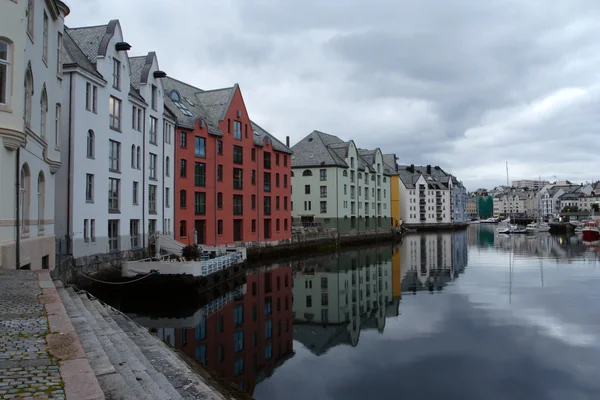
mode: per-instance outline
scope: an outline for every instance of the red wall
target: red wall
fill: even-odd
[[[270,376],[278,363],[293,353],[292,304],[292,267],[281,267],[267,272],[247,276],[247,293],[240,299],[227,305],[219,311],[206,319],[206,339],[196,340],[196,327],[175,330],[175,346],[183,351],[191,357],[196,358],[196,348],[205,343],[206,349],[206,366],[238,386],[251,395],[254,391],[256,382],[259,376]],[[235,331],[244,331],[243,348],[240,352],[235,352],[234,337]],[[243,307],[243,321],[240,327],[234,328],[234,310],[239,306]],[[265,329],[267,319],[272,321],[272,336],[267,340]],[[236,375],[235,364],[238,359],[243,359],[243,373]],[[267,360],[266,356],[266,348],[270,343],[273,355]],[[265,304],[271,302],[271,315],[265,315]],[[223,354],[222,362],[218,357],[218,346],[222,344]],[[222,331],[219,331],[219,318],[222,322]],[[252,334],[256,334],[256,346]],[[253,309],[257,310],[254,319]],[[277,306],[279,300],[279,310]]]
[[[234,244],[234,219],[241,219],[242,229],[241,241],[246,242],[261,241],[276,241],[291,238],[291,159],[289,154],[274,151],[271,145],[267,143],[262,147],[255,145],[251,123],[242,98],[241,91],[237,88],[225,117],[219,124],[224,137],[209,135],[207,127],[201,128],[198,120],[193,130],[178,128],[176,136],[175,207],[175,238],[186,245],[194,242],[193,231],[196,219],[205,221],[205,236],[203,241],[199,234],[199,243],[210,245]],[[264,164],[263,159],[265,151],[271,153],[271,193],[265,193],[263,182]],[[206,166],[206,187],[194,187],[194,162],[204,162]],[[193,193],[197,191],[206,193],[206,216],[195,215]],[[206,158],[195,157],[195,136],[206,138]],[[233,194],[243,195],[243,216],[233,216]],[[233,189],[233,168],[243,168],[243,188]],[[233,145],[243,147],[243,165],[233,164]],[[242,125],[242,141],[234,140],[234,120],[240,121]],[[272,197],[271,216],[264,215],[264,195]],[[180,208],[180,190],[187,190],[187,205],[185,209]],[[187,160],[187,177],[180,177],[180,159]],[[181,148],[180,132],[187,132],[187,148]],[[265,231],[265,219],[271,220],[271,234],[269,238]],[[223,181],[217,181],[217,165],[222,165],[223,173]],[[219,139],[223,141],[223,155],[217,155],[217,145]],[[223,203],[221,209],[217,209],[217,195],[222,192]],[[185,235],[181,235],[181,220],[186,222]],[[256,170],[256,184],[251,184],[252,170]],[[218,234],[218,220],[222,220],[223,228],[222,234]],[[252,195],[256,195],[256,208],[252,209]],[[280,208],[276,210],[276,200],[279,196]],[[252,220],[256,220],[256,228],[253,233]],[[279,174],[279,187],[276,186],[276,174]],[[284,187],[284,175],[287,176],[287,187]],[[255,152],[256,158],[252,161],[252,148]],[[241,111],[241,117],[237,117],[237,110]],[[283,206],[287,197],[287,210]],[[279,230],[276,228],[279,220]]]

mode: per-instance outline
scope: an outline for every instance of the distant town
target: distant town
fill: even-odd
[[[542,180],[516,180],[511,182],[511,186],[499,186],[490,190],[481,188],[469,193],[466,206],[466,212],[469,219],[479,219],[495,217],[531,218],[535,219],[542,218],[546,220],[552,220],[567,216],[572,217],[584,217],[600,213],[600,182],[575,184],[567,180],[553,182]]]

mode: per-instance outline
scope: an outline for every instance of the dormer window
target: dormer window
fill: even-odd
[[[121,64],[119,60],[115,59],[113,59],[113,87],[116,89],[120,89],[121,77],[120,73],[121,67],[120,69]]]

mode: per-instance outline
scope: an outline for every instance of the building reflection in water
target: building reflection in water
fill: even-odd
[[[157,335],[164,341],[177,348],[251,395],[257,383],[272,374],[274,370],[293,355],[292,324],[292,267],[277,265],[254,273],[250,271],[247,276],[247,283],[204,307],[192,317],[185,319],[138,321],[147,327],[151,324],[157,326]]]
[[[467,231],[458,232],[428,233],[409,235],[404,237],[402,245],[402,263],[404,274],[402,281],[402,290],[406,292],[416,292],[422,290],[427,290],[431,292],[440,291],[447,283],[456,279],[465,269],[468,262]]]

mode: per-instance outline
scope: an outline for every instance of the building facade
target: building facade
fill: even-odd
[[[140,249],[147,246],[154,233],[172,233],[173,214],[172,209],[174,120],[172,116],[165,116],[161,78],[165,74],[158,69],[158,61],[154,53],[139,57],[129,57],[127,52],[131,46],[125,42],[119,20],[112,20],[107,25],[66,29],[65,34],[63,103],[66,110],[61,137],[61,147],[65,155],[65,161],[57,176],[57,192],[64,193],[63,201],[56,201],[57,228],[60,250],[76,258],[98,254],[123,252]]]
[[[171,78],[165,80],[165,101],[176,116],[178,123],[175,138],[175,203],[176,239],[185,244],[226,245],[236,243],[274,243],[291,238],[291,150],[263,128],[251,121],[238,85],[228,88],[205,91]]]
[[[317,225],[327,229],[334,229],[340,234],[391,228],[391,208],[390,177],[393,173],[386,167],[380,149],[371,150],[359,149],[352,140],[346,142],[335,136],[318,131],[314,131],[292,147],[292,183],[293,189],[292,200],[292,214],[295,225]]]
[[[55,175],[61,164],[64,151],[59,140],[60,132],[66,109],[61,94],[65,78],[62,68],[62,54],[64,27],[64,19],[69,13],[69,8],[59,0],[3,1],[0,17],[0,140],[0,184],[3,188],[0,198],[0,268],[53,269],[55,264],[55,217],[54,212],[55,190]]]
[[[527,188],[530,190],[534,191],[538,191],[544,187],[545,186],[550,184],[550,182],[549,181],[541,180],[515,180],[511,182],[512,186],[516,188]]]
[[[400,178],[400,199],[401,217],[404,223],[413,224],[430,224],[451,223],[453,218],[453,210],[452,181],[453,180],[432,175],[433,171],[438,167],[409,165],[411,166],[399,166],[398,170]]]

